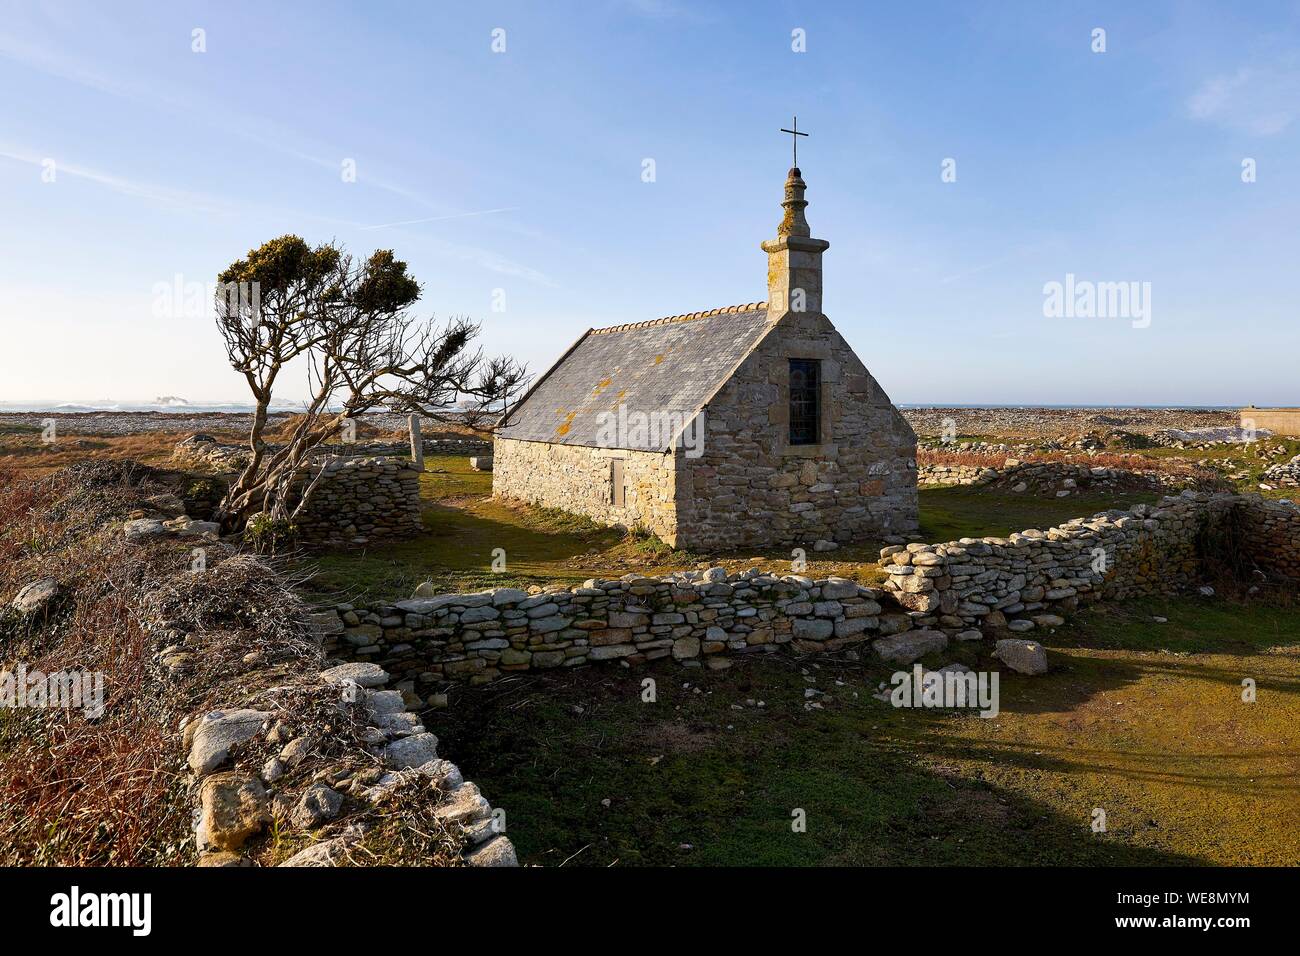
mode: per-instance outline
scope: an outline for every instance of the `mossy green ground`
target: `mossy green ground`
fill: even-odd
[[[1117,609],[1095,607],[1055,634],[1039,634],[1049,648],[1053,672],[1036,678],[1002,675],[999,715],[897,709],[871,696],[893,670],[867,654],[863,662],[778,656],[742,660],[725,672],[687,670],[667,661],[634,670],[603,668],[516,678],[454,693],[450,710],[431,716],[448,752],[506,815],[509,830],[524,863],[584,865],[885,864],[1027,865],[1300,864],[1300,612],[1190,600],[1138,602]],[[966,645],[941,656],[987,669],[987,649]],[[1249,676],[1258,686],[1257,702],[1243,703],[1241,681]],[[1091,824],[1098,807],[1106,812],[1106,832],[1093,833]],[[818,690],[821,709],[805,709],[807,688]],[[793,832],[794,811],[806,812],[807,832]],[[642,701],[646,677],[656,683],[656,702]]]
[[[510,677],[484,688],[454,688],[450,708],[428,716],[443,748],[507,815],[507,827],[525,863],[581,865],[678,864],[1300,864],[1300,610],[1196,598],[1093,607],[1053,633],[1036,633],[1048,648],[1053,672],[1037,678],[1003,675],[999,717],[893,708],[871,696],[893,670],[868,653],[858,662],[827,656],[797,660],[784,654],[741,660],[726,671],[686,670],[668,661],[633,670],[611,666]],[[647,542],[573,517],[491,500],[488,474],[472,472],[463,458],[431,459],[425,482],[427,536],[384,549],[328,555],[304,564],[320,597],[403,597],[422,579],[448,589],[565,581],[716,563],[789,570],[789,555],[781,550],[732,556],[664,553]],[[927,541],[1010,532],[1146,500],[1152,496],[1037,498],[960,488],[922,490],[922,533]],[[810,573],[875,577],[873,542],[825,555],[810,554]],[[987,646],[962,644],[925,663],[959,662],[991,670]],[[1246,677],[1258,684],[1255,704],[1240,699]],[[642,702],[645,678],[656,681],[657,702]],[[1106,812],[1106,833],[1089,827],[1097,807]],[[793,811],[806,811],[807,832],[792,831]],[[505,551],[506,572],[490,570],[496,548]],[[806,707],[806,689],[820,690],[821,709]]]
[[[785,549],[758,549],[740,554],[700,554],[667,550],[655,540],[597,526],[590,521],[561,512],[518,505],[491,498],[491,474],[470,470],[466,457],[444,456],[428,459],[421,489],[427,505],[424,515],[426,533],[418,538],[368,549],[338,551],[304,561],[300,569],[312,575],[307,587],[324,599],[406,598],[422,581],[432,581],[437,588],[450,590],[580,581],[593,577],[614,577],[630,572],[657,573],[715,563],[734,568],[756,566],[789,573],[792,555]],[[1045,528],[1072,517],[1156,499],[1154,495],[1090,496],[1050,499],[967,488],[927,488],[920,491],[924,540],[943,541],[970,535],[1004,535],[1030,527]],[[879,577],[875,562],[880,542],[865,542],[833,552],[807,554],[809,573],[819,576],[843,574],[865,581]],[[505,571],[492,570],[495,556],[503,556]]]

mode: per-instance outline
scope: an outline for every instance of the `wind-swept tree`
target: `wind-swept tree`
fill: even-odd
[[[241,530],[255,514],[272,529],[292,522],[309,501],[324,472],[324,461],[312,461],[319,446],[338,437],[350,421],[371,410],[412,413],[483,429],[490,403],[510,400],[525,383],[525,369],[508,357],[488,359],[471,347],[480,326],[461,317],[443,323],[411,316],[422,289],[391,250],[378,250],[360,264],[334,243],[312,247],[298,236],[286,235],[258,247],[220,273],[216,302],[217,322],[232,367],[244,376],[254,398],[255,410],[249,436],[250,460],[221,502],[216,517],[226,530]],[[306,368],[309,396],[286,443],[272,450],[265,440],[268,414],[282,371],[294,360]],[[469,410],[448,413],[459,399],[471,399]]]

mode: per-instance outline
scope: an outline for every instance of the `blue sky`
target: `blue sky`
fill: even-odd
[[[251,247],[288,231],[366,252],[392,247],[425,285],[422,310],[481,319],[488,352],[511,352],[539,373],[586,328],[764,299],[765,259],[757,244],[774,234],[790,143],[777,130],[798,112],[813,234],[826,239],[824,308],[897,403],[1300,404],[1300,325],[1295,288],[1300,217],[1300,3],[689,3],[684,0],[595,0],[585,3],[5,3],[0,23],[0,210],[0,401],[183,398],[195,401],[245,400],[244,383],[228,368],[210,317],[154,313],[159,283],[204,283]],[[1043,284],[1078,278],[1151,283],[1151,321],[1044,317]],[[957,182],[940,181],[944,159],[956,159]],[[1256,161],[1257,182],[1242,183],[1242,159]],[[1106,53],[1091,52],[1096,27],[1106,30]],[[505,29],[505,53],[492,52],[493,29]],[[794,29],[806,31],[806,53],[791,50]],[[205,30],[206,52],[192,52],[194,28]],[[655,160],[655,182],[642,182],[644,159]],[[356,182],[344,182],[344,161],[356,161]],[[281,398],[301,394],[295,377]]]

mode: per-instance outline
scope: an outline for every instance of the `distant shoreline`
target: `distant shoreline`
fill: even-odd
[[[189,416],[218,415],[249,415],[255,410],[252,405],[225,403],[162,406],[143,403],[128,403],[97,405],[72,402],[49,403],[29,402],[0,403],[0,416],[41,414],[69,416],[118,415],[166,415]],[[1171,411],[1237,411],[1248,405],[1170,404],[1060,404],[992,403],[941,403],[897,403],[897,408],[906,410],[947,409],[977,410],[1118,411],[1150,410]],[[269,413],[277,415],[291,415],[302,411],[299,405],[272,406]],[[1264,409],[1282,406],[1255,406]]]

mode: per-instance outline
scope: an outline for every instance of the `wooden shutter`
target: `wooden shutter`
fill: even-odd
[[[624,459],[611,459],[611,504],[617,508],[624,508],[626,504],[626,494],[624,468]]]

